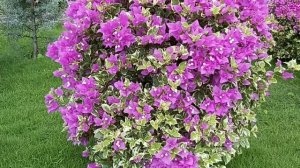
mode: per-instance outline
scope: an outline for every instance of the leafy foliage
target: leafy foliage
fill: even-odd
[[[281,59],[295,59],[300,60],[300,5],[300,1],[280,0],[275,0],[270,2],[272,16],[272,20],[274,23],[274,28],[273,34],[276,45],[271,51],[274,56]]]
[[[300,70],[300,66],[293,60],[287,64],[286,69],[279,60],[274,71],[266,71],[271,68],[270,62],[272,58],[267,54],[272,38],[267,20],[269,13],[266,1],[200,1],[202,2],[153,0],[140,1],[79,0],[70,3],[66,14],[65,31],[59,40],[49,46],[47,55],[62,66],[53,74],[62,79],[64,85],[51,91],[45,98],[49,112],[60,111],[65,122],[65,128],[68,132],[69,140],[88,147],[82,154],[93,162],[87,167],[147,167],[151,168],[168,167],[221,167],[227,164],[234,156],[250,146],[248,139],[251,135],[255,137],[257,131],[255,110],[268,95],[269,86],[276,81],[275,74],[283,73],[284,79],[294,78],[290,70]]]

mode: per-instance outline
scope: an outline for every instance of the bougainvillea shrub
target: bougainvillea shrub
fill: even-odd
[[[271,0],[269,3],[270,8],[270,12],[272,15],[272,20],[274,25],[274,29],[273,33],[275,42],[276,42],[276,46],[273,48],[271,53],[276,57],[282,59],[295,59],[300,60],[300,0]]]
[[[61,78],[64,83],[59,88],[53,89],[45,98],[49,112],[59,111],[64,121],[64,126],[68,133],[68,139],[75,143],[87,146],[81,155],[90,159],[92,163],[87,166],[91,168],[104,167],[145,168],[178,168],[219,167],[228,163],[232,157],[241,152],[241,148],[249,148],[248,138],[257,132],[255,108],[268,96],[268,88],[272,83],[276,83],[275,74],[282,73],[285,79],[293,78],[293,74],[279,61],[274,70],[270,70],[271,57],[267,54],[272,38],[267,20],[269,14],[267,1],[261,0],[218,1],[198,0],[152,0],[119,1],[115,0],[77,0],[69,4],[64,25],[65,29],[58,41],[50,45],[47,55],[62,66],[54,72],[54,76]],[[290,61],[288,67],[295,70],[300,69],[295,61]]]

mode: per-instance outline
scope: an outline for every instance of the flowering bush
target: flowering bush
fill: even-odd
[[[273,33],[275,42],[276,42],[276,46],[272,50],[272,54],[278,58],[283,59],[295,59],[300,60],[300,4],[300,0],[271,0],[269,4],[271,9],[270,11],[273,16],[272,20],[275,25]]]
[[[78,0],[70,3],[66,13],[67,19],[64,25],[66,30],[57,41],[50,45],[47,55],[62,66],[53,74],[63,80],[63,86],[52,90],[45,98],[49,112],[59,111],[63,118],[69,139],[75,143],[86,146],[86,150],[82,153],[83,157],[89,157],[92,162],[88,168],[107,167],[187,168],[206,167],[216,167],[227,164],[243,148],[249,148],[248,138],[257,132],[255,107],[264,101],[271,83],[275,83],[274,72],[282,72],[285,79],[294,77],[279,61],[274,71],[268,71],[271,59],[267,52],[272,38],[266,18],[268,17],[268,4],[263,0],[216,1],[168,0],[135,0],[131,1],[105,0]],[[290,61],[287,66],[295,70],[300,69],[295,61]]]

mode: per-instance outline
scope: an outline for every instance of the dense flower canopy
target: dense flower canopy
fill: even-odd
[[[273,25],[275,29],[273,32],[276,45],[272,50],[272,54],[281,59],[295,59],[300,60],[300,0],[271,0],[269,3],[270,8],[270,12],[272,15],[272,19]]]
[[[285,20],[292,23],[294,27],[294,29],[299,30],[300,30],[300,1],[298,0],[270,0],[271,11],[272,11],[275,16],[279,19]]]
[[[83,157],[89,157],[93,162],[87,167],[122,167],[175,168],[189,168],[218,166],[227,164],[234,155],[240,152],[242,147],[249,147],[248,137],[257,131],[254,108],[267,96],[270,84],[276,82],[273,71],[265,71],[271,60],[267,53],[272,38],[267,20],[269,13],[267,0],[224,0],[220,1],[200,0],[135,0],[131,1],[117,0],[77,0],[70,3],[66,14],[65,31],[58,40],[49,46],[47,56],[61,65],[60,69],[54,72],[54,76],[61,78],[64,84],[56,89],[52,89],[45,99],[49,112],[59,111],[63,118],[69,139],[75,143],[84,145],[88,148],[82,153]],[[279,62],[274,72],[283,72],[286,79],[291,78],[291,74]],[[287,65],[294,69],[300,69],[293,60]]]

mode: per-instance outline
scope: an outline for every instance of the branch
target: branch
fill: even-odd
[[[33,29],[29,26],[25,24],[24,23],[24,27],[25,27],[31,31],[33,31]]]
[[[112,81],[115,79],[116,75],[114,76],[113,76],[111,80],[108,81],[105,85],[100,91],[100,93],[102,93],[107,90],[109,86],[110,86]]]

